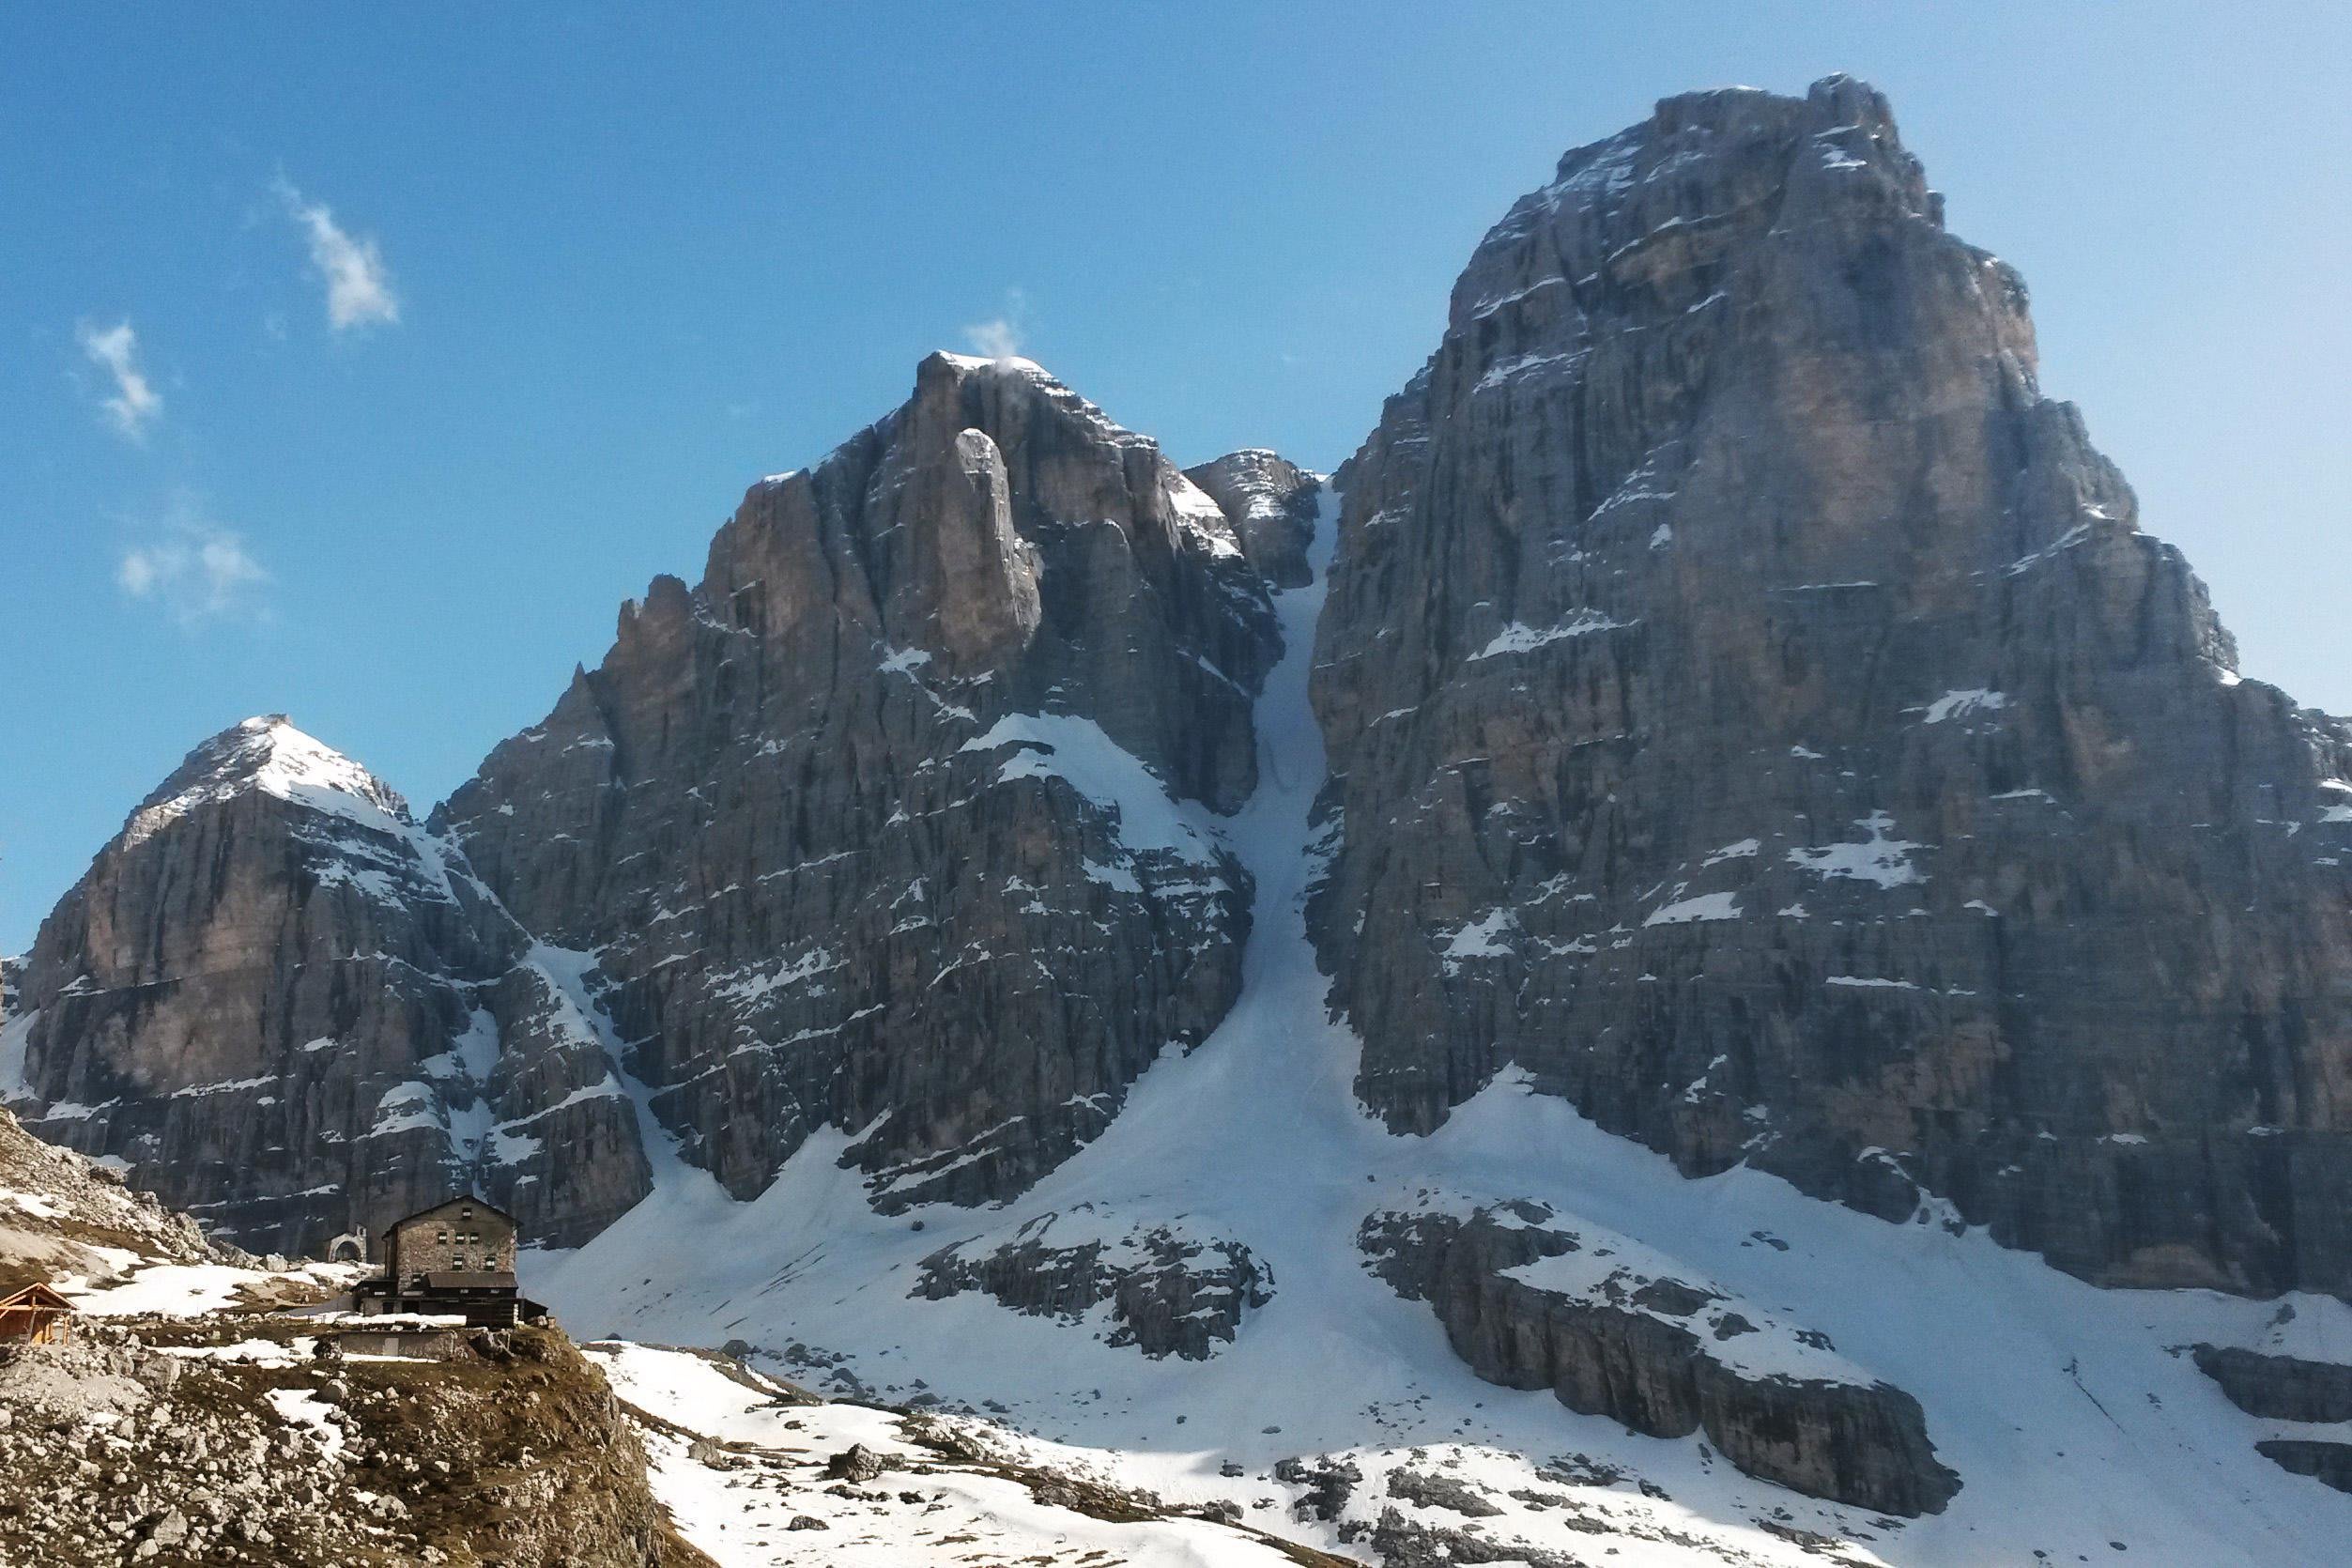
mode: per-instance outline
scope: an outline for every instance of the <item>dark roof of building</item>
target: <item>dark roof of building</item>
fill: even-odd
[[[470,1290],[492,1289],[515,1290],[518,1284],[517,1276],[510,1271],[428,1271],[423,1277],[428,1290]]]
[[[391,1229],[395,1229],[420,1220],[424,1220],[449,1209],[469,1206],[485,1214],[497,1217],[511,1225],[519,1227],[515,1216],[479,1197],[469,1194],[459,1194],[417,1211],[394,1222]]]

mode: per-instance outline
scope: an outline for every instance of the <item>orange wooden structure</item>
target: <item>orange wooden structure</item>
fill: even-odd
[[[34,1283],[0,1299],[0,1343],[56,1344],[70,1338],[71,1302],[45,1284]]]

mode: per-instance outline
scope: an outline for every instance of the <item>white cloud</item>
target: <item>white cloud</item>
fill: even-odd
[[[177,500],[149,540],[125,548],[116,566],[116,582],[128,597],[161,607],[184,625],[258,611],[257,591],[270,580],[269,573],[254,560],[239,535],[207,519],[193,501],[184,497]]]
[[[1018,287],[1007,290],[1004,310],[991,318],[965,326],[962,330],[967,345],[976,353],[994,360],[1020,355],[1025,337],[1025,294]]]
[[[307,202],[294,186],[280,178],[276,186],[278,193],[307,236],[312,261],[327,285],[327,311],[331,326],[337,331],[396,323],[400,317],[399,300],[375,238],[357,238],[337,223],[326,204]]]
[[[1006,316],[999,315],[984,321],[966,326],[963,331],[967,343],[976,353],[992,358],[1016,357],[1022,344],[1022,335],[1019,328]]]
[[[148,426],[162,411],[162,400],[138,364],[136,333],[127,320],[102,330],[83,322],[77,329],[77,340],[85,357],[110,376],[115,391],[100,401],[107,417],[122,434],[133,440],[142,440]]]

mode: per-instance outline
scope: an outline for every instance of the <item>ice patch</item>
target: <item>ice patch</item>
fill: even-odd
[[[1567,621],[1547,628],[1536,629],[1516,622],[1509,623],[1479,652],[1470,656],[1473,662],[1506,654],[1529,652],[1557,641],[1625,627],[1635,623],[1616,621],[1595,610],[1584,609],[1577,612]]]
[[[321,1398],[316,1391],[307,1388],[277,1388],[267,1391],[265,1396],[283,1420],[289,1424],[308,1430],[330,1455],[338,1458],[342,1455],[345,1439],[344,1434],[334,1419],[337,1408]]]
[[[1910,853],[1929,846],[1890,837],[1895,820],[1883,809],[1856,822],[1869,836],[1867,841],[1790,849],[1787,860],[1826,880],[1839,879],[1867,882],[1886,889],[1925,882],[1928,878],[1909,862]]]
[[[1926,707],[1922,723],[1935,724],[1982,712],[1996,711],[2008,705],[2008,699],[2003,692],[1982,688],[1965,690],[1950,690]]]
[[[1554,367],[1572,366],[1587,357],[1583,351],[1550,353],[1529,353],[1504,359],[1494,363],[1472,388],[1474,392],[1485,392],[1505,386],[1514,381]]]
[[[1443,966],[1448,974],[1456,973],[1464,961],[1511,956],[1515,951],[1511,941],[1522,929],[1511,909],[1499,907],[1489,911],[1477,921],[1466,925],[1453,931],[1440,951]]]
[[[1736,892],[1715,892],[1686,899],[1664,906],[1651,913],[1643,922],[1644,927],[1736,919],[1740,917]]]

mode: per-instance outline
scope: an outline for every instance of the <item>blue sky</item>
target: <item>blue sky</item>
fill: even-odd
[[[1250,443],[1335,465],[1436,342],[1451,282],[1480,234],[1569,146],[1618,130],[1668,92],[1741,82],[1791,92],[1837,69],[1883,86],[1960,234],[2020,265],[2033,287],[2048,390],[2083,404],[2095,438],[2136,483],[2146,525],[2190,551],[2258,675],[2334,712],[2352,711],[2341,617],[2351,570],[2352,401],[2343,256],[2352,225],[2352,11],[2329,7],[2004,6],[1011,6],[8,8],[0,26],[0,642],[10,719],[0,746],[0,951],[15,951],[130,809],[197,740],[250,713],[283,710],[428,807],[608,645],[617,606],[660,570],[698,576],[709,535],[758,475],[807,463],[904,397],[919,355],[992,328],[1186,463]]]

